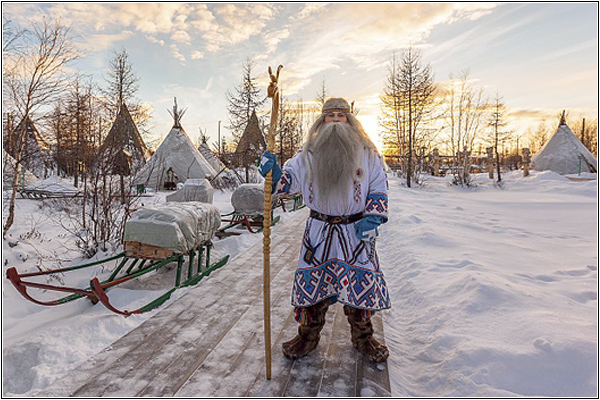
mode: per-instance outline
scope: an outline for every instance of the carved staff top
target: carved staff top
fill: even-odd
[[[268,69],[271,81],[268,87],[267,91],[268,97],[273,99],[272,104],[272,111],[270,125],[270,129],[268,137],[267,149],[272,152],[275,142],[275,138],[278,120],[279,108],[279,91],[278,84],[279,74],[283,66],[279,64],[276,74],[274,74],[270,65]]]

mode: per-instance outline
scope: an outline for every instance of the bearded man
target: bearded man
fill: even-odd
[[[390,354],[385,346],[374,339],[371,318],[374,312],[390,308],[390,298],[375,248],[375,242],[379,225],[388,221],[388,186],[382,159],[360,123],[352,113],[348,102],[341,98],[331,98],[324,103],[322,114],[311,127],[302,149],[281,169],[276,162],[276,157],[267,151],[263,156],[259,170],[264,177],[272,169],[274,195],[302,192],[304,202],[311,210],[304,232],[302,249],[294,279],[291,302],[296,312],[296,320],[299,324],[297,336],[281,345],[284,355],[291,359],[302,358],[317,347],[328,307],[335,302],[341,302],[351,327],[351,337],[354,347],[374,362],[384,362]]]

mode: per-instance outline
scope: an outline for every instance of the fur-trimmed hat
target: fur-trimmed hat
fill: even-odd
[[[322,113],[331,112],[342,112],[349,113],[352,111],[349,102],[342,98],[330,98],[325,101],[322,109]]]

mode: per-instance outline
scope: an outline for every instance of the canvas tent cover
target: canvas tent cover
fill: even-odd
[[[558,128],[556,132],[551,138],[538,152],[532,159],[534,165],[534,169],[539,171],[550,170],[562,175],[571,174],[575,174],[581,172],[597,172],[597,160],[593,154],[587,149],[566,124],[561,124]]]
[[[152,205],[138,209],[125,225],[124,242],[138,242],[171,250],[177,253],[186,253],[211,240],[214,236],[221,223],[220,213],[217,207],[213,205],[199,202],[188,202],[184,203],[172,203]]]
[[[222,170],[225,166],[214,153],[210,150],[209,146],[205,143],[202,143],[199,149],[200,152],[213,168],[214,170],[218,172]]]
[[[166,172],[171,168],[174,172],[176,176],[175,182],[184,182],[188,179],[205,179],[207,175],[216,176],[215,170],[195,147],[183,129],[174,127],[169,133],[150,160],[146,163],[138,175],[133,181],[137,184],[143,184],[147,187],[160,190],[162,189],[167,176]]]

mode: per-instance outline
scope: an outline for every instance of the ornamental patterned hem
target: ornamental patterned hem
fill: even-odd
[[[310,306],[328,298],[334,297],[341,303],[357,308],[375,311],[389,309],[391,305],[386,283],[382,273],[363,269],[347,264],[340,260],[331,260],[319,266],[308,268],[298,268],[295,274],[291,302],[294,307],[305,307]]]

